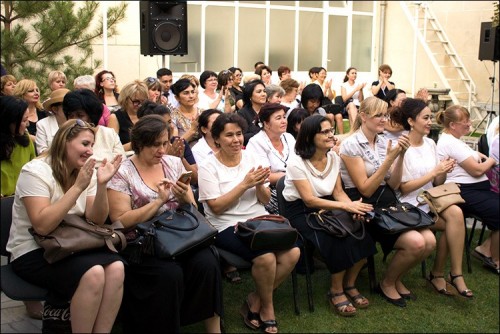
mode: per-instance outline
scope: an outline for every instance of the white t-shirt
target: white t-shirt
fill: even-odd
[[[432,139],[424,136],[422,145],[418,147],[410,146],[406,151],[403,162],[402,183],[417,179],[429,173],[439,162],[436,149],[436,145]],[[426,190],[432,188],[433,186],[432,182],[428,182],[420,188],[404,195],[400,195],[400,202],[408,202],[416,206],[419,206],[420,209],[426,212],[430,211],[428,204],[418,205],[417,197],[422,190]]]
[[[11,253],[11,261],[33,250],[40,248],[36,243],[33,237],[27,230],[32,226],[22,199],[20,198],[33,196],[50,198],[50,203],[52,204],[60,200],[64,193],[62,189],[53,176],[51,167],[47,162],[47,157],[35,159],[25,164],[21,171],[16,187],[15,197],[13,207],[12,227],[11,226],[9,239],[7,245],[7,251]],[[78,198],[74,207],[70,209],[68,213],[83,216],[85,212],[86,204],[86,200],[88,196],[95,196],[97,187],[96,171],[88,187],[81,194]]]
[[[200,166],[200,165],[208,156],[213,154],[213,149],[209,146],[204,137],[201,137],[197,142],[191,149],[195,160],[197,165]]]
[[[484,174],[478,177],[471,176],[460,164],[467,159],[472,156],[476,161],[480,161],[479,153],[470,148],[466,143],[450,134],[446,133],[442,133],[437,142],[437,151],[439,160],[443,160],[449,158],[455,159],[457,161],[457,165],[451,172],[447,174],[447,178],[446,182],[464,183],[465,184],[481,182],[487,180],[487,176]]]
[[[214,99],[211,98],[203,92],[201,92],[197,95],[199,96],[198,107],[199,109],[203,111],[204,110],[211,109],[210,106],[217,98],[218,97],[218,93],[217,92]],[[218,105],[213,109],[217,109],[223,112],[224,112],[224,108],[225,104],[224,98],[222,98]]]
[[[312,191],[314,196],[318,197],[331,196],[337,180],[340,168],[340,157],[333,151],[329,151],[327,154],[328,161],[324,171],[319,171],[307,160],[302,159],[300,156],[296,155],[290,158],[290,161],[287,166],[285,181],[285,186],[283,192],[283,196],[286,201],[294,201],[301,198],[300,195],[293,182],[295,180],[307,180],[311,186]]]
[[[374,150],[370,146],[368,140],[360,128],[358,131],[344,139],[340,145],[340,156],[345,155],[349,157],[361,157],[363,160],[367,177],[369,177],[375,173],[385,160],[387,149],[387,141],[381,136],[376,135]],[[341,161],[341,175],[345,188],[356,188],[343,161]],[[391,176],[390,169],[385,176],[383,180],[387,180]],[[383,181],[381,185],[386,184]]]
[[[222,196],[230,191],[243,181],[245,177],[252,167],[256,167],[264,165],[254,156],[243,150],[241,160],[239,165],[234,167],[228,167],[219,162],[215,155],[211,155],[205,159],[199,170],[198,178],[199,194],[199,201],[203,203],[206,217],[220,232],[231,226],[235,225],[239,222],[261,215],[268,214],[263,204],[258,201],[255,187],[246,190],[242,196],[230,207],[222,215],[216,215],[205,202],[206,200],[215,199]]]
[[[257,155],[259,160],[267,162],[266,166],[270,167],[272,172],[285,172],[288,160],[295,154],[295,139],[290,133],[283,133],[280,138],[283,145],[282,155],[275,149],[265,131],[260,131],[250,139],[246,147],[246,151]]]
[[[357,85],[355,82],[355,84],[351,86],[347,80],[346,82],[342,83],[341,87],[344,87],[346,91],[346,94],[349,94],[356,89]],[[356,106],[360,106],[359,95],[359,91],[355,91],[357,92],[352,95],[353,102]]]

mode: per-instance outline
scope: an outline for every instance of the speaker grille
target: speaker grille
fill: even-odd
[[[155,45],[160,51],[167,52],[177,49],[180,44],[182,40],[181,27],[171,22],[163,22],[155,25],[153,36],[153,41]]]

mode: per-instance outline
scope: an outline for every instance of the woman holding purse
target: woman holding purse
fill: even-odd
[[[104,224],[108,215],[108,200],[106,190],[106,185],[118,168],[121,160],[120,154],[112,162],[104,161],[95,173],[96,160],[92,158],[95,130],[89,124],[78,119],[65,122],[56,133],[50,148],[42,156],[27,163],[22,169],[17,184],[13,208],[13,219],[7,249],[11,253],[13,270],[22,278],[31,283],[49,289],[48,301],[52,305],[70,303],[71,323],[72,333],[97,333],[110,332],[121,303],[123,291],[124,265],[120,256],[107,250],[97,250],[78,253],[51,264],[44,259],[44,250],[39,247],[28,230],[31,226],[37,234],[46,235],[58,227],[63,219],[68,213],[82,216],[98,225]]]
[[[260,328],[266,333],[277,333],[278,331],[273,302],[273,292],[290,274],[299,258],[300,250],[296,247],[280,251],[266,250],[259,251],[251,250],[235,233],[235,225],[248,219],[267,214],[264,204],[269,202],[271,194],[268,185],[270,171],[268,167],[264,168],[259,162],[256,157],[243,150],[244,133],[247,125],[244,119],[238,115],[233,113],[219,115],[212,125],[212,136],[219,151],[212,155],[208,156],[200,167],[199,176],[199,201],[203,203],[206,217],[219,231],[215,244],[216,246],[236,254],[252,263],[252,275],[256,287],[255,291],[250,293],[243,304],[241,311],[245,324],[253,330]]]
[[[408,136],[403,134],[395,145],[377,134],[383,132],[385,124],[388,120],[387,103],[376,97],[369,97],[361,102],[359,113],[351,131],[351,135],[343,140],[340,147],[340,155],[342,159],[341,174],[345,187],[345,191],[352,200],[357,200],[361,198],[375,207],[385,207],[398,201],[392,189],[397,189],[401,181],[402,170],[404,155],[410,144]],[[389,234],[382,233],[374,224],[367,224],[368,229],[375,241],[380,242],[385,256],[394,249],[395,253],[388,265],[387,270],[379,285],[378,290],[382,297],[392,304],[401,307],[406,307],[406,300],[415,300],[416,296],[409,291],[402,282],[402,277],[413,267],[428,257],[435,247],[436,242],[434,234],[428,229],[418,230],[411,230],[403,233]]]
[[[297,154],[291,156],[286,168],[286,175],[283,196],[286,201],[285,212],[291,223],[320,253],[326,263],[331,276],[331,285],[327,295],[329,303],[334,311],[341,316],[354,316],[357,308],[365,308],[369,306],[369,301],[355,288],[355,282],[360,270],[366,262],[366,258],[376,253],[375,244],[369,234],[365,234],[361,240],[351,236],[337,238],[323,231],[316,231],[309,227],[306,222],[308,214],[322,210],[340,209],[351,213],[355,219],[363,219],[365,213],[373,210],[373,206],[360,200],[352,201],[343,190],[340,175],[340,158],[332,149],[336,141],[331,123],[326,117],[319,115],[313,115],[306,118],[300,128],[295,147]]]
[[[439,161],[437,154],[436,145],[432,139],[426,136],[430,133],[432,121],[432,113],[425,101],[418,99],[406,98],[400,106],[394,108],[390,118],[397,124],[401,125],[408,133],[410,145],[403,159],[403,173],[399,189],[401,192],[400,201],[409,202],[425,212],[430,212],[428,204],[420,204],[417,198],[422,191],[444,183],[448,174],[455,168],[456,160],[449,158]],[[438,244],[434,265],[429,274],[428,281],[438,293],[448,296],[452,294],[446,289],[446,283],[444,272],[448,252],[451,260],[450,276],[455,277],[462,277],[461,279],[457,279],[454,285],[460,291],[461,295],[467,298],[473,298],[472,290],[467,289],[462,276],[462,261],[465,233],[462,210],[456,205],[452,205],[439,213],[434,229],[442,231]]]

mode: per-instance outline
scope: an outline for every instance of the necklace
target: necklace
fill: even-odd
[[[325,168],[322,172],[319,172],[310,161],[309,159],[305,160],[305,165],[308,170],[313,176],[318,178],[323,179],[329,175],[333,167],[333,163],[332,163],[330,158],[327,156],[327,162]]]

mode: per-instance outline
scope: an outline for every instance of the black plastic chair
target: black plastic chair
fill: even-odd
[[[6,296],[14,300],[25,301],[44,301],[48,293],[46,289],[34,285],[24,280],[15,274],[10,263],[10,253],[6,251],[6,247],[9,237],[12,220],[12,208],[14,200],[14,196],[1,198],[1,215],[0,219],[1,225],[1,255],[7,257],[9,263],[1,266],[1,290],[4,292]]]

